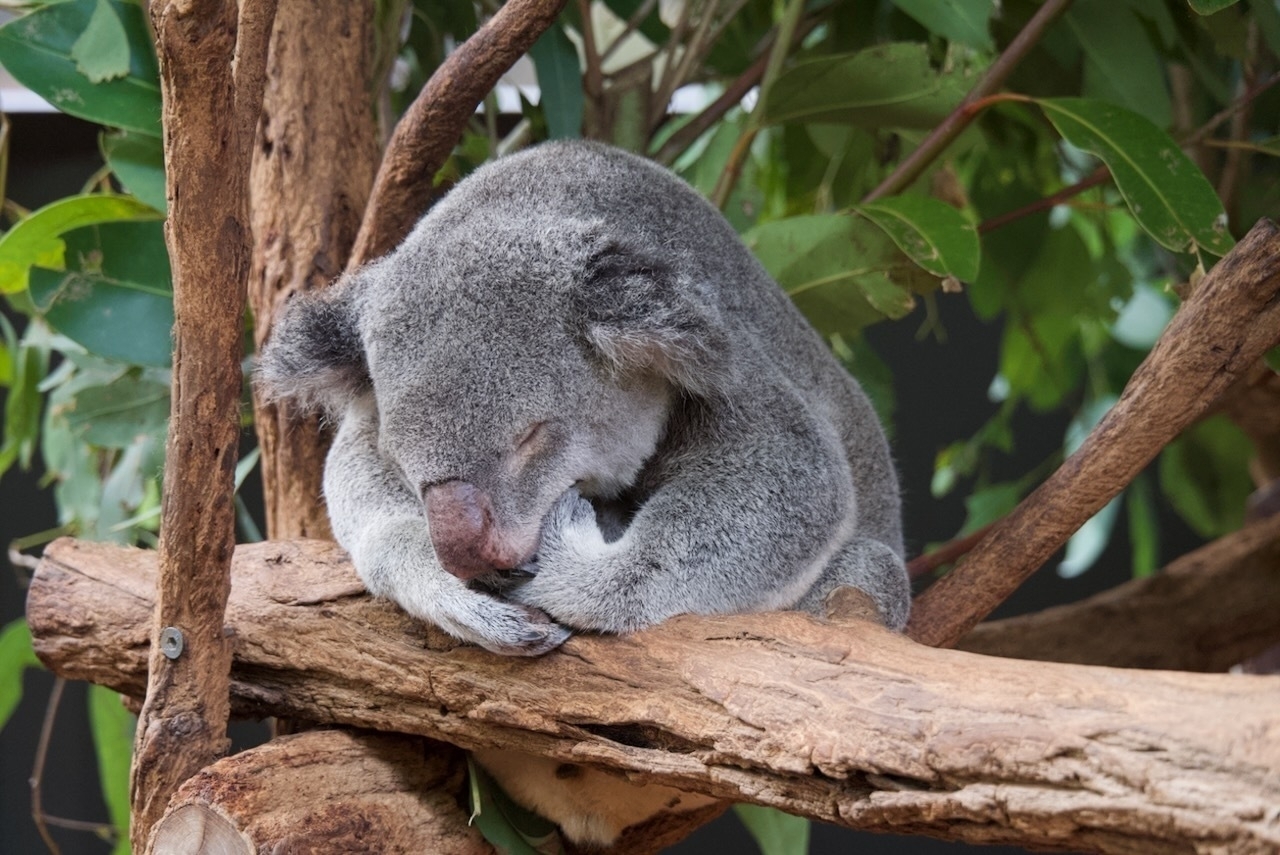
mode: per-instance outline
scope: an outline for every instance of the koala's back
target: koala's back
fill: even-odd
[[[455,239],[465,244],[521,222],[522,228],[553,234],[569,220],[580,222],[599,221],[625,231],[628,241],[703,285],[705,297],[714,304],[730,333],[739,389],[729,394],[757,395],[771,384],[786,387],[839,432],[859,498],[859,528],[903,554],[897,479],[878,420],[864,393],[833,357],[826,344],[750,252],[724,217],[694,189],[655,162],[609,147],[581,140],[547,143],[498,160],[476,171],[442,200],[418,226],[438,239]]]

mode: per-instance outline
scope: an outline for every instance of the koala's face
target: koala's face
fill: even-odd
[[[629,486],[660,440],[669,409],[670,386],[658,377],[607,371],[567,329],[564,307],[555,305],[564,289],[529,277],[567,275],[529,265],[505,264],[489,255],[481,266],[433,263],[431,290],[407,301],[401,288],[383,288],[363,313],[361,328],[369,375],[378,409],[380,451],[396,464],[406,484],[422,502],[438,557],[448,571],[465,579],[525,564],[535,555],[544,517],[564,491],[576,486],[583,494],[610,497]],[[411,259],[397,259],[378,270],[384,284],[403,282],[413,274]]]

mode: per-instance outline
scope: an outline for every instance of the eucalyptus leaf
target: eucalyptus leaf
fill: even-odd
[[[1135,112],[1112,104],[1076,98],[1038,100],[1051,122],[1070,143],[1099,157],[1108,166],[1134,217],[1159,244],[1178,252],[1192,252],[1198,247],[1221,257],[1234,245],[1221,202],[1203,174],[1166,133]]]
[[[767,270],[777,280],[816,327],[825,333],[848,333],[886,317],[904,317],[916,304],[896,249],[884,232],[869,222],[843,213],[792,217],[766,222],[742,236]]]
[[[17,461],[24,469],[29,466],[39,438],[43,401],[39,386],[48,370],[49,353],[44,348],[10,340],[5,345],[14,358],[12,382],[5,400],[3,442],[0,446],[0,476]],[[10,333],[12,328],[7,328],[5,333]]]
[[[1243,524],[1247,497],[1254,487],[1248,472],[1252,446],[1245,434],[1224,416],[1219,415],[1200,422],[1185,432],[1161,452],[1158,469],[1160,488],[1182,518],[1203,538],[1216,538],[1236,530]]]
[[[930,65],[927,45],[914,43],[890,43],[855,52],[800,61],[782,73],[768,91],[761,118],[767,124],[778,124],[790,121],[844,123],[877,128],[931,129],[951,112],[974,82],[963,70],[938,71]]]
[[[7,624],[0,632],[0,729],[3,729],[22,697],[23,683],[23,674],[27,668],[40,667],[40,663],[34,652],[28,627],[24,619],[18,618]]]
[[[1188,0],[1190,7],[1197,13],[1201,15],[1210,15],[1236,4],[1239,0]]]
[[[542,35],[528,52],[535,67],[541,92],[541,104],[547,123],[551,139],[574,138],[581,136],[584,107],[581,69],[576,49],[561,27],[553,26]]]
[[[1075,0],[1062,18],[1085,53],[1083,95],[1121,105],[1145,117],[1158,127],[1166,127],[1171,123],[1172,105],[1165,79],[1165,63],[1133,8],[1115,0]]]
[[[170,403],[169,387],[158,382],[128,374],[105,386],[93,386],[80,391],[75,397],[75,407],[67,415],[68,425],[86,442],[99,448],[122,449],[130,447],[141,436],[163,436],[169,415]]]
[[[70,48],[70,56],[76,63],[78,70],[94,84],[125,76],[130,72],[130,49],[127,34],[118,14],[108,0],[96,0],[95,7],[84,30]]]
[[[858,206],[855,210],[883,229],[900,249],[916,263],[935,276],[970,281],[977,277],[981,251],[977,230],[958,210],[939,200],[924,196],[904,195]]]
[[[65,245],[61,236],[70,231],[84,226],[112,221],[139,221],[158,220],[163,216],[151,207],[131,197],[105,194],[91,194],[61,199],[38,210],[21,221],[0,239],[0,293],[13,294],[28,288],[28,270],[34,265],[56,270],[62,268]]]
[[[514,802],[481,767],[468,756],[469,787],[471,806],[471,821],[479,830],[484,838],[505,855],[563,855],[564,849],[555,824],[527,810]]]
[[[1159,559],[1160,529],[1155,499],[1147,475],[1141,474],[1125,492],[1126,513],[1129,525],[1129,535],[1132,551],[1132,571],[1135,578],[1145,578],[1157,572]]]
[[[0,27],[0,63],[16,80],[67,114],[114,127],[125,128],[157,137],[161,136],[161,100],[158,69],[142,5],[120,0],[105,0],[122,25],[128,49],[128,71],[123,77],[95,82],[84,74],[76,58],[97,49],[91,46],[75,49],[99,7],[99,0],[71,0],[43,6]],[[93,57],[90,68],[95,75],[110,69],[117,59]]]
[[[162,142],[158,138],[127,131],[118,131],[103,134],[100,139],[100,146],[105,160],[124,188],[133,196],[158,211],[165,212],[167,204]]]
[[[811,823],[807,819],[790,815],[773,808],[747,804],[734,805],[734,811],[755,840],[762,855],[804,855],[808,852]]]
[[[125,707],[119,694],[103,686],[90,685],[88,695],[89,722],[94,741],[101,791],[117,835],[111,855],[127,855],[131,852],[128,833],[130,817],[129,792],[129,778],[133,739],[136,731],[136,718]]]
[[[988,22],[995,8],[994,0],[893,0],[893,4],[934,34],[982,50],[991,50],[994,45],[988,29]]]

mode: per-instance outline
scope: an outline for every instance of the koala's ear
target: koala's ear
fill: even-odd
[[[353,297],[355,282],[349,279],[319,293],[300,293],[291,298],[277,319],[259,358],[255,381],[271,399],[291,399],[307,410],[323,409],[334,415],[339,415],[349,401],[370,387],[366,359],[358,328],[358,314]]]
[[[699,291],[697,284],[678,274],[669,264],[612,240],[593,254],[570,299],[571,322],[580,338],[613,370],[650,372],[663,377],[682,389],[701,395],[713,395],[727,384],[731,372],[730,339],[717,307]]]

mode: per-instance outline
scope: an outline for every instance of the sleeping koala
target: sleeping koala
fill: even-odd
[[[870,595],[887,627],[902,628],[909,611],[897,483],[885,438],[865,395],[713,207],[676,177],[647,160],[595,143],[558,141],[492,162],[460,183],[424,217],[399,248],[320,293],[300,296],[285,309],[262,356],[259,379],[271,394],[322,408],[341,423],[326,465],[324,489],[335,534],[370,591],[461,638],[502,654],[538,655],[560,645],[574,629],[627,633],[682,613],[709,614],[795,608],[821,614],[824,597],[837,586],[851,585]]]

